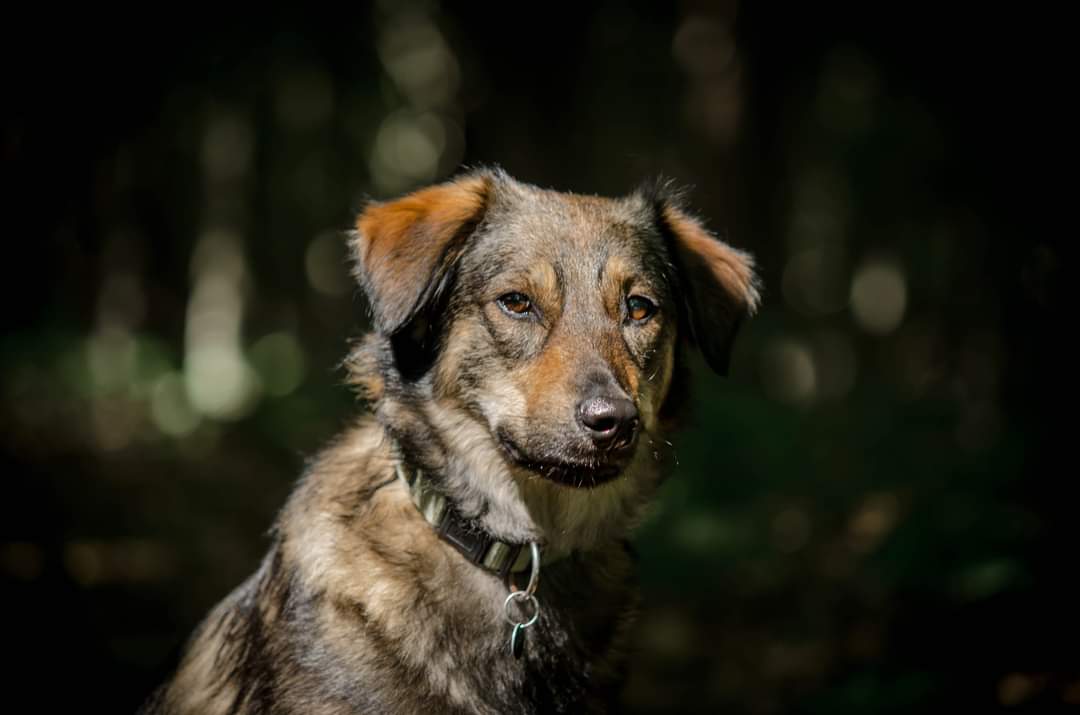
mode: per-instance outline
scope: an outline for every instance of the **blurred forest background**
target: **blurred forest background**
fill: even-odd
[[[720,2],[494,5],[389,1],[313,11],[142,8],[131,12],[7,10],[2,46],[3,333],[0,339],[0,622],[6,648],[5,696],[45,712],[86,705],[103,712],[131,712],[169,670],[183,640],[209,607],[252,571],[267,544],[265,532],[308,458],[358,411],[337,367],[349,339],[367,329],[364,307],[347,275],[341,234],[366,199],[388,197],[479,164],[497,163],[522,180],[581,193],[620,194],[659,172],[690,186],[693,204],[724,237],[757,255],[766,286],[764,309],[742,330],[730,379],[696,370],[694,424],[675,438],[679,466],[639,537],[645,608],[624,705],[627,712],[836,713],[1038,710],[1080,705],[1076,506],[1068,488],[1065,424],[1047,406],[1068,408],[1060,230],[1049,218],[1065,193],[1042,165],[1061,161],[1057,135],[1062,59],[1052,19],[918,3],[884,7]]]

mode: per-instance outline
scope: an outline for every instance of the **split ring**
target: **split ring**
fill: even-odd
[[[539,604],[534,596],[527,591],[514,591],[509,594],[504,602],[504,606],[505,618],[510,625],[525,628],[531,627],[538,620],[540,609]],[[513,617],[510,612],[510,605],[513,600],[523,601],[522,608],[524,608],[524,603],[531,603],[533,614],[527,621],[520,622]]]

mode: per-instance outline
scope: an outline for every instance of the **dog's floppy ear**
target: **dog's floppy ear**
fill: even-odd
[[[708,365],[718,374],[727,375],[734,338],[742,320],[755,312],[759,302],[759,283],[751,256],[722,242],[681,206],[678,196],[665,185],[658,190],[654,188],[651,197],[657,220],[667,240],[678,275],[678,288],[684,303],[685,322],[691,339],[700,349]]]
[[[355,263],[355,274],[370,304],[376,329],[386,335],[392,335],[402,329],[445,289],[454,264],[464,249],[467,239],[482,219],[489,199],[491,178],[484,174],[472,174],[450,182],[424,189],[390,202],[372,204],[358,217],[351,247]]]

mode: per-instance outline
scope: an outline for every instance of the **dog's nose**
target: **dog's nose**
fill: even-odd
[[[633,402],[628,399],[616,397],[593,396],[582,401],[578,407],[578,419],[597,447],[603,449],[614,449],[628,446],[633,441],[638,425],[638,412]]]

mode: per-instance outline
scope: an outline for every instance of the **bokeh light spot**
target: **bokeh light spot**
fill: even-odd
[[[202,149],[202,164],[209,178],[216,182],[225,182],[239,178],[248,173],[253,156],[254,142],[254,133],[249,123],[237,115],[226,114],[211,121],[204,134]]]
[[[200,423],[200,417],[190,404],[182,374],[171,372],[158,378],[153,385],[150,401],[150,414],[155,425],[162,433],[179,438],[191,433]]]
[[[429,181],[436,176],[447,137],[442,124],[437,117],[429,114],[416,116],[406,112],[397,112],[387,117],[378,130],[370,166],[373,178],[382,190],[389,193],[396,192],[420,182]]]
[[[379,35],[378,54],[385,68],[397,87],[415,107],[430,107],[446,103],[456,94],[460,81],[457,61],[438,30],[429,20],[418,13],[403,13],[388,24]]]
[[[775,339],[762,350],[760,365],[760,373],[763,385],[767,393],[775,399],[790,403],[805,403],[811,401],[816,394],[817,382],[816,369],[813,356],[808,346],[800,341],[787,338]]]
[[[851,309],[858,325],[867,332],[877,335],[887,335],[896,330],[902,322],[907,304],[907,287],[904,274],[900,267],[891,262],[875,261],[862,265],[855,273],[851,287]]]
[[[200,345],[189,351],[185,363],[185,382],[190,403],[201,412],[209,416],[222,419],[236,419],[248,413],[256,386],[253,372],[237,350],[229,345],[215,342]]]
[[[185,349],[184,374],[188,397],[192,406],[202,414],[221,419],[237,419],[251,410],[257,397],[258,384],[253,371],[244,359],[240,343],[244,301],[243,288],[246,272],[239,237],[227,230],[208,231],[200,240],[192,262],[195,275],[195,283],[188,307]]]
[[[257,371],[264,391],[271,396],[284,396],[296,390],[301,384],[306,373],[306,359],[304,351],[294,335],[284,332],[277,332],[262,337],[252,346],[249,355],[252,364]]]
[[[857,508],[851,518],[849,526],[849,544],[854,551],[865,553],[872,551],[893,530],[899,515],[899,500],[894,494],[886,492],[868,495]]]

